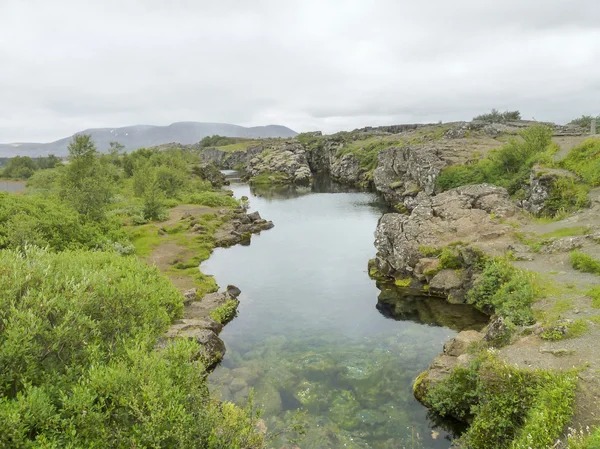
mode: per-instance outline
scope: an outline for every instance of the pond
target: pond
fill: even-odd
[[[251,245],[217,250],[202,266],[203,272],[214,275],[221,286],[233,283],[242,290],[238,317],[227,325],[221,336],[228,348],[224,361],[210,376],[211,388],[225,400],[243,404],[253,388],[255,403],[265,408],[263,418],[271,434],[292,424],[297,408],[306,411],[307,435],[299,445],[302,449],[351,448],[448,448],[451,435],[428,418],[426,409],[412,397],[412,381],[442,349],[443,343],[459,330],[482,327],[486,318],[466,306],[451,305],[442,300],[418,297],[404,290],[378,285],[368,276],[367,263],[375,254],[373,233],[384,208],[375,194],[349,190],[323,178],[310,187],[253,190],[247,185],[235,182],[230,186],[236,197],[249,196],[252,210],[258,210],[263,218],[274,221],[276,227],[252,238]],[[271,445],[277,449],[287,443],[283,436]]]
[[[14,193],[24,191],[26,187],[26,183],[23,181],[0,180],[0,191],[6,191]]]

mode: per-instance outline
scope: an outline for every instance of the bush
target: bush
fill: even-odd
[[[518,191],[528,179],[531,169],[536,162],[550,153],[556,152],[558,147],[551,145],[552,130],[548,127],[543,125],[535,125],[520,132],[522,140],[512,139],[500,149],[493,151],[485,158],[475,163],[464,165],[457,165],[448,167],[442,171],[436,182],[437,188],[443,191],[464,185],[486,183],[505,187],[512,194]]]
[[[549,192],[549,196],[544,203],[544,207],[542,211],[543,215],[553,217],[560,213],[577,211],[588,206],[589,204],[588,194],[590,189],[587,185],[581,183],[572,178],[566,177],[560,177],[554,181]]]
[[[591,129],[591,123],[593,119],[596,119],[598,127],[599,125],[600,127],[600,115],[596,116],[596,117],[589,115],[582,115],[582,116],[569,122],[570,125],[574,125],[579,126],[588,130]]]
[[[231,321],[237,315],[238,300],[230,299],[221,306],[211,311],[210,316],[213,320],[219,323],[224,325]]]
[[[584,143],[572,149],[569,153],[560,163],[562,167],[572,171],[579,175],[582,179],[584,183],[594,187],[600,185],[600,139],[591,138],[586,140]]]
[[[492,109],[490,113],[478,115],[472,120],[479,120],[491,123],[501,123],[509,121],[517,121],[521,120],[521,115],[519,111],[510,111],[500,112],[496,109]]]
[[[572,267],[577,270],[584,272],[600,275],[600,261],[599,261],[580,251],[577,250],[570,253],[570,259]]]
[[[168,448],[178,447],[231,448],[263,448],[263,438],[254,431],[255,419],[251,404],[244,410],[229,404],[220,404],[209,397],[203,368],[195,360],[199,348],[194,341],[178,340],[160,350],[154,350],[156,341],[173,319],[181,315],[183,298],[173,285],[155,269],[134,257],[121,257],[113,253],[77,251],[58,254],[31,248],[25,256],[13,251],[0,251],[0,418],[0,447],[113,447],[118,448],[141,447]]]
[[[121,228],[118,221],[105,219],[101,222],[87,220],[68,205],[56,198],[51,197],[21,195],[17,196],[0,191],[0,249],[7,248],[21,248],[27,245],[47,246],[53,250],[60,251],[68,249],[86,248],[91,249],[111,246],[113,242],[120,242],[125,246],[129,244],[126,234]]]
[[[529,274],[514,267],[508,260],[499,257],[486,260],[481,275],[468,294],[468,302],[475,305],[478,309],[489,314],[495,313],[516,325],[523,325],[532,324],[534,320],[531,309],[531,305],[536,296],[536,289]]]
[[[203,192],[192,193],[185,198],[184,199],[186,203],[193,204],[201,205],[209,207],[236,207],[240,204],[236,199],[221,192],[216,192],[207,191]]]
[[[572,413],[577,379],[575,373],[554,373],[546,371],[522,370],[505,364],[488,355],[481,355],[466,368],[458,367],[445,379],[431,388],[427,393],[426,399],[435,411],[444,416],[450,416],[472,420],[470,427],[460,438],[461,446],[477,449],[489,448],[492,441],[494,448],[524,449],[549,447],[560,436]]]

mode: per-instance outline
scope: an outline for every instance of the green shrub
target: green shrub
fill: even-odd
[[[549,447],[561,434],[572,413],[577,379],[575,373],[556,373],[544,371],[522,370],[505,364],[488,355],[481,355],[467,367],[458,367],[443,381],[434,385],[427,393],[426,400],[436,412],[442,415],[472,420],[469,428],[460,438],[461,445],[472,449],[489,448],[492,441],[494,448],[524,449]]]
[[[106,219],[100,222],[91,220],[87,220],[68,205],[58,199],[51,196],[23,195],[12,195],[0,191],[0,248],[18,248],[27,245],[48,246],[54,250],[61,251],[66,249],[89,248],[105,248],[111,246],[111,242],[119,242],[128,246],[128,240],[125,233],[120,227],[120,222]]]
[[[582,116],[571,121],[569,124],[579,126],[588,130],[590,130],[591,126],[592,119],[596,119],[598,127],[599,125],[600,127],[600,115],[595,117],[590,115],[582,115]]]
[[[514,111],[510,111],[500,112],[496,109],[492,109],[490,113],[478,115],[472,120],[479,120],[492,123],[500,123],[510,121],[517,121],[521,120],[521,115],[518,110]]]
[[[239,202],[234,198],[225,194],[224,192],[217,192],[207,191],[205,192],[201,192],[193,193],[189,195],[185,198],[185,202],[190,204],[194,204],[201,205],[209,207],[235,207],[239,205]]]
[[[492,151],[487,157],[472,164],[450,166],[443,170],[436,180],[436,187],[443,191],[464,185],[486,183],[505,187],[512,194],[516,193],[528,179],[531,169],[536,162],[547,154],[556,152],[558,148],[551,144],[552,130],[544,125],[536,125],[525,129],[520,132],[521,140],[514,138],[498,150]]]
[[[231,321],[235,317],[237,313],[237,309],[239,302],[231,298],[222,305],[211,311],[210,316],[213,320],[219,323],[224,325]]]
[[[599,261],[580,251],[576,250],[570,253],[570,259],[572,267],[577,270],[584,272],[600,275],[600,261]]]
[[[446,247],[442,251],[440,255],[440,269],[459,269],[464,267],[464,261],[461,255],[457,252],[455,248]]]
[[[544,207],[542,213],[547,216],[555,216],[560,213],[577,211],[589,205],[588,195],[590,188],[588,186],[568,177],[560,177],[554,181],[550,190],[548,199],[544,202]]]
[[[0,447],[110,447],[121,448],[138,447],[169,448],[177,447],[232,448],[264,448],[263,438],[256,433],[252,403],[245,410],[230,404],[220,404],[209,397],[203,366],[195,361],[199,348],[194,341],[179,340],[155,351],[155,343],[173,319],[181,315],[184,299],[169,280],[161,276],[158,270],[133,257],[121,257],[114,253],[69,251],[58,254],[32,248],[24,255],[14,251],[0,251],[0,408]]]
[[[506,259],[497,257],[485,260],[483,270],[481,274],[468,294],[468,302],[475,305],[478,309],[490,314],[495,313],[505,318],[513,324],[518,325],[532,324],[534,320],[531,309],[531,305],[536,296],[537,291],[530,274],[516,268]]]
[[[578,174],[582,179],[584,183],[593,186],[600,186],[600,139],[596,138],[590,138],[580,145],[572,149],[569,153],[560,163],[561,166]]]
[[[600,286],[596,286],[589,290],[587,293],[592,299],[592,307],[596,308],[600,308]]]

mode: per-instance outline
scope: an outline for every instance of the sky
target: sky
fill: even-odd
[[[596,0],[300,0],[0,0],[0,142],[53,141],[91,127],[114,127],[138,124],[165,125],[179,121],[223,122],[248,126],[278,124],[300,131],[322,130],[327,133],[367,126],[466,120],[491,109],[520,110],[523,118],[564,123],[583,114],[600,114],[600,1]]]

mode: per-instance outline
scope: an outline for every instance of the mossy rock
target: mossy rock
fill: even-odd
[[[429,387],[429,371],[427,370],[419,374],[415,380],[413,384],[413,393],[415,398],[420,402],[428,407],[427,394]]]

